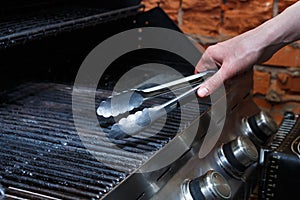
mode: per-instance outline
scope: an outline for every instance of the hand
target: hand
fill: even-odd
[[[228,79],[250,68],[255,64],[261,63],[269,59],[274,53],[287,44],[300,38],[300,12],[298,12],[300,5],[299,1],[291,6],[279,15],[267,21],[261,25],[251,30],[226,41],[218,43],[207,48],[197,65],[195,71],[200,72],[209,69],[215,69],[217,65],[221,67],[214,75],[204,82],[198,90],[198,96],[203,97],[210,95],[212,93]]]
[[[217,89],[224,81],[249,68],[252,67],[261,56],[262,54],[262,49],[259,44],[252,41],[256,39],[249,33],[245,33],[234,38],[228,40],[209,47],[207,49],[202,56],[196,67],[196,72],[200,72],[209,69],[215,69],[217,65],[221,68],[214,75],[202,84],[198,91],[198,96],[203,97],[209,95]]]

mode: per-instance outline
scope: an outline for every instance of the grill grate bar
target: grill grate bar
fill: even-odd
[[[18,153],[22,152],[21,155],[24,156],[28,154],[28,157],[32,158],[34,161],[38,161],[40,162],[36,164],[47,164],[51,167],[53,163],[59,163],[64,166],[71,166],[74,168],[82,170],[81,174],[85,174],[87,176],[89,173],[91,176],[95,173],[101,178],[109,177],[106,179],[111,179],[118,180],[123,178],[127,175],[125,173],[117,171],[116,169],[110,169],[106,166],[103,164],[101,164],[97,161],[91,159],[91,158],[87,157],[85,158],[82,154],[80,158],[76,158],[75,156],[71,157],[71,155],[60,155],[58,154],[54,156],[39,151],[33,150],[35,148],[20,147],[18,142],[13,143],[12,141],[7,141],[7,143],[2,143],[1,141],[1,144],[9,148],[10,149],[15,149],[16,153],[17,154],[11,154],[15,156],[19,154]],[[56,169],[60,169],[58,164]],[[76,173],[76,171],[73,172]]]
[[[25,190],[18,188],[13,187],[9,187],[9,194],[11,195],[6,195],[6,197],[14,199],[18,199],[23,200],[27,199],[34,200],[61,200],[60,198],[56,198],[49,196],[33,192],[26,190]],[[22,197],[18,197],[21,193]]]
[[[143,6],[139,5],[123,8],[116,10],[111,10],[97,7],[96,5],[91,5],[88,7],[80,5],[69,5],[68,7],[58,8],[52,8],[50,7],[46,10],[42,10],[29,14],[28,13],[24,16],[18,16],[18,19],[9,17],[0,21],[0,48],[5,48],[26,42],[31,40],[38,39],[48,36],[52,36],[62,32],[65,32],[80,29],[87,27],[93,26],[110,21],[135,15],[138,13]]]
[[[38,141],[38,143],[34,145],[31,145],[31,148],[35,148],[42,152],[44,152],[48,154],[52,154],[56,155],[63,154],[66,156],[69,156],[76,157],[84,155],[87,151],[84,149],[75,149],[69,146],[68,145],[66,149],[63,145],[57,145],[53,146],[41,141],[18,136],[18,145],[22,145],[26,144],[26,142],[30,144],[35,143]],[[107,156],[111,157],[111,155],[107,154],[103,154],[101,153],[97,154],[99,152],[94,153],[98,155],[98,161],[102,161],[104,165],[105,164],[109,165],[112,167],[121,171],[126,171],[126,169],[130,169],[134,167],[138,164],[140,164],[140,161],[133,163],[127,162],[132,160],[124,158],[121,156],[116,156],[112,157],[114,159],[107,160]],[[17,133],[17,131],[10,133],[6,139],[7,141],[11,141],[16,140],[15,138],[16,136],[11,134]],[[90,159],[92,158],[90,157],[86,157]],[[72,152],[76,152],[76,154],[74,153]],[[40,147],[43,146],[45,147]]]
[[[78,137],[66,135],[62,135],[61,133],[57,133],[51,130],[44,130],[42,125],[39,130],[38,127],[34,128],[28,126],[24,127],[24,125],[19,125],[17,121],[16,121],[6,126],[1,126],[2,130],[10,133],[12,129],[17,129],[13,132],[18,134],[19,137],[24,137],[24,139],[30,138],[42,142],[48,146],[55,145],[58,147],[62,147],[68,145],[69,148],[73,148],[75,152],[76,151],[80,151],[83,147],[80,141],[85,141],[85,147],[106,153],[110,153],[112,155],[119,155],[126,156],[129,161],[134,162],[137,160],[137,157],[130,153],[125,152],[117,149],[113,149],[108,143],[107,141],[103,141],[99,140],[94,141],[93,138],[87,139],[82,138],[81,140]],[[3,120],[3,122],[10,122],[7,120]],[[92,142],[92,144],[87,144],[87,142]],[[142,158],[141,154],[138,158]]]
[[[49,199],[53,198],[62,199],[99,199],[117,185],[152,156],[156,150],[160,149],[166,144],[181,130],[188,126],[199,114],[189,103],[181,108],[188,111],[182,114],[178,108],[169,114],[166,122],[158,120],[138,134],[132,137],[121,139],[115,139],[109,138],[109,127],[100,129],[99,125],[90,124],[83,116],[80,121],[84,126],[89,125],[90,129],[84,130],[84,135],[79,136],[74,126],[72,111],[72,88],[65,85],[55,84],[32,84],[24,85],[10,93],[0,95],[4,100],[0,108],[0,159],[4,161],[0,168],[0,182],[6,189],[9,198],[14,199],[21,198],[36,199]],[[96,101],[100,101],[103,95],[107,95],[107,92],[101,90],[96,93]],[[165,100],[170,97],[163,97],[155,100],[155,104]],[[201,111],[207,110],[209,106],[204,106]],[[83,101],[88,97],[82,96]]]
[[[4,187],[6,183],[9,187],[8,188],[14,187],[12,188],[18,188],[36,193],[38,193],[42,195],[51,196],[52,198],[56,198],[69,200],[82,199],[82,197],[90,197],[90,195],[85,195],[83,192],[80,196],[80,194],[74,194],[69,192],[68,188],[60,187],[60,185],[55,185],[40,181],[34,180],[33,184],[28,184],[25,182],[21,182],[18,180],[13,178],[9,179],[4,178],[0,181],[5,182]],[[99,195],[95,194],[94,194],[92,198],[97,198],[102,195],[100,192]],[[18,196],[22,198],[23,198],[24,194],[25,193],[20,192]],[[7,192],[6,190],[6,194],[10,195],[11,194],[11,190],[9,188]],[[53,188],[49,186],[57,186]],[[37,184],[40,183],[42,184]],[[45,187],[40,187],[43,186]]]
[[[11,154],[8,154],[2,150],[0,150],[7,161],[3,162],[6,166],[10,166],[12,170],[21,170],[23,174],[30,173],[30,169],[26,168],[30,167],[35,171],[39,172],[43,172],[47,174],[50,173],[55,176],[66,177],[66,180],[75,178],[78,178],[83,175],[82,182],[91,183],[95,182],[94,185],[102,185],[106,189],[112,187],[112,183],[116,183],[120,181],[122,177],[111,176],[103,174],[103,171],[99,170],[99,169],[91,172],[84,168],[79,168],[76,166],[72,168],[69,168],[73,166],[69,164],[63,166],[62,163],[57,164],[44,161],[38,156],[30,154],[24,153],[20,156],[14,149],[12,152],[16,157],[15,159],[11,159]],[[34,156],[34,162],[28,162],[28,158],[32,157]],[[9,168],[5,168],[6,171],[9,171]],[[100,179],[101,181],[97,180]]]

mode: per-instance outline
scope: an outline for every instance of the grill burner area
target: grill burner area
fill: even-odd
[[[3,187],[7,199],[18,199],[22,198],[35,199],[100,199],[141,166],[158,150],[171,140],[183,127],[178,127],[183,118],[186,126],[198,116],[197,109],[190,108],[188,104],[180,109],[188,109],[190,114],[186,116],[182,116],[179,108],[168,114],[168,119],[162,130],[154,134],[155,128],[160,122],[155,122],[151,128],[145,130],[139,135],[133,137],[120,139],[112,139],[107,136],[106,130],[109,131],[109,125],[101,133],[99,125],[94,124],[93,132],[86,133],[86,135],[79,137],[74,125],[72,113],[72,87],[64,84],[46,83],[26,83],[10,91],[1,94],[0,115],[0,183]],[[96,103],[107,97],[110,92],[103,90],[98,90],[96,94]],[[210,105],[200,105],[201,112],[206,111]],[[86,123],[86,119],[82,118],[82,123]],[[97,155],[97,159],[93,155]]]

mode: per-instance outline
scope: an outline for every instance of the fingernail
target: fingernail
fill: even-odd
[[[202,89],[201,87],[198,91],[198,96],[202,97],[206,97],[208,94],[208,89],[204,87]]]

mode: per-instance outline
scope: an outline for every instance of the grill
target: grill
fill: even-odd
[[[4,4],[0,21],[0,57],[2,64],[0,73],[0,199],[103,199],[107,200],[124,199],[142,200],[149,199],[196,199],[200,197],[213,197],[224,192],[223,198],[233,197],[246,198],[252,191],[252,179],[248,179],[256,172],[255,153],[271,134],[274,128],[269,117],[259,110],[252,100],[250,90],[252,82],[251,71],[241,75],[229,83],[225,83],[226,93],[217,93],[217,98],[214,103],[209,99],[195,99],[183,105],[176,105],[176,108],[135,135],[118,139],[110,136],[110,129],[117,119],[98,116],[96,122],[90,121],[88,113],[95,113],[100,102],[114,93],[114,88],[123,74],[137,66],[147,63],[167,65],[184,76],[192,75],[194,67],[183,58],[165,50],[153,49],[140,49],[119,57],[108,67],[97,85],[95,99],[95,107],[86,109],[85,103],[94,91],[89,85],[73,86],[80,66],[90,51],[97,45],[111,36],[133,28],[160,27],[182,32],[159,6],[145,13],[139,1],[91,1],[85,2],[64,0],[42,1],[32,0],[24,2],[15,0]],[[138,75],[133,82],[145,85],[148,79],[154,78],[162,83],[175,78],[166,76],[167,72],[159,74],[155,73],[155,68],[138,69]],[[140,109],[164,103],[177,95],[170,91],[144,102]],[[207,156],[201,157],[199,152],[202,146],[215,142]],[[198,188],[200,181],[206,187],[220,183],[224,186],[212,191],[208,188]],[[209,131],[223,128],[219,138]],[[181,48],[196,47],[187,37],[187,44]],[[81,102],[73,101],[72,95],[75,90]],[[82,115],[73,117],[74,105]],[[228,107],[224,113],[219,112],[224,106]],[[246,151],[239,155],[236,150]],[[207,133],[211,136],[206,140]],[[84,133],[80,135],[78,129]],[[75,126],[76,119],[79,124]]]

